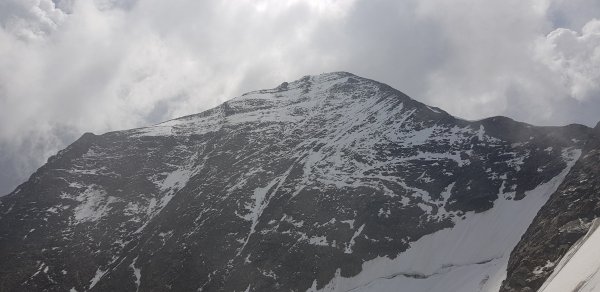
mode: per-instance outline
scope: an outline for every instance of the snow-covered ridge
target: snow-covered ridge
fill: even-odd
[[[310,113],[322,111],[322,107],[332,95],[331,91],[337,87],[360,82],[360,91],[354,92],[357,98],[364,97],[367,92],[369,97],[377,98],[380,84],[345,72],[337,72],[311,76],[306,76],[298,80],[289,83],[285,83],[271,90],[262,90],[246,93],[202,114],[188,116],[172,120],[152,126],[133,130],[138,136],[157,136],[203,134],[217,131],[226,125],[230,126],[235,124],[254,122],[299,123],[311,117]],[[410,98],[403,96],[406,100]],[[438,112],[431,109],[432,112]]]

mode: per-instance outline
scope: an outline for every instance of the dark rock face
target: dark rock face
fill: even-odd
[[[96,135],[86,134],[55,156],[12,193],[0,199],[0,291],[244,291],[305,291],[315,283],[319,288],[329,282],[339,268],[343,277],[358,274],[364,261],[383,255],[394,258],[420,237],[451,226],[467,212],[482,212],[492,208],[499,195],[508,200],[521,200],[527,192],[566,169],[565,154],[583,146],[592,129],[576,125],[564,127],[535,127],[498,116],[473,123],[458,119],[438,109],[421,104],[389,86],[346,73],[334,73],[302,78],[273,89],[248,93],[206,112],[173,120],[151,127]]]
[[[537,291],[554,270],[555,266],[574,243],[586,234],[593,220],[600,216],[600,127],[596,126],[594,132],[589,138],[581,157],[572,169],[559,188],[540,211],[512,253],[509,261],[507,278],[504,282],[500,291]]]

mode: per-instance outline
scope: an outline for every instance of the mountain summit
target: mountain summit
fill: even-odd
[[[13,192],[0,200],[0,291],[398,291],[399,287],[407,291],[499,291],[508,269],[521,259],[510,256],[536,215],[563,182],[589,143],[594,131],[586,126],[536,127],[500,116],[472,122],[458,119],[437,108],[427,106],[386,85],[344,72],[305,77],[270,89],[247,93],[205,112],[164,122],[154,126],[97,135],[87,133],[56,155]]]

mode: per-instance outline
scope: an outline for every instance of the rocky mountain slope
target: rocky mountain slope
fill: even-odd
[[[594,219],[600,216],[600,163],[600,122],[587,140],[582,156],[570,172],[558,190],[551,197],[546,205],[541,209],[519,244],[512,253],[508,269],[509,276],[500,291],[537,291],[555,269],[557,264],[574,243],[584,236],[588,231]],[[600,263],[600,259],[596,260]]]
[[[88,133],[57,154],[12,193],[0,199],[0,291],[10,291],[384,291],[407,287],[408,291],[497,291],[508,270],[512,278],[517,264],[509,255],[537,213],[565,179],[583,151],[588,156],[592,129],[579,125],[560,127],[537,127],[499,117],[467,122],[416,101],[386,85],[344,72],[309,76],[271,89],[247,93],[208,111],[149,127],[96,135]]]

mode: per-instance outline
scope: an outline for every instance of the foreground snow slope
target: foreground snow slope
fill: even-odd
[[[600,231],[597,226],[600,226],[600,219],[594,220],[590,229],[586,235],[571,247],[559,263],[552,274],[540,289],[539,292],[565,292],[569,291],[586,292],[591,292],[600,291]]]

